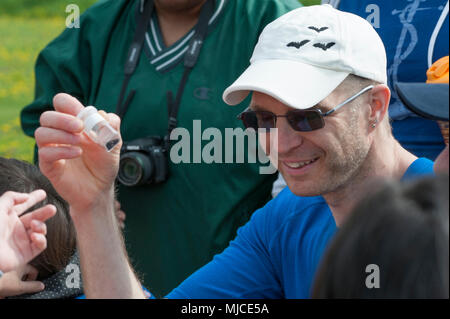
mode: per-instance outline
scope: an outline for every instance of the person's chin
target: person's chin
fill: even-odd
[[[291,183],[287,183],[289,188],[294,195],[302,197],[311,197],[320,196],[321,194],[319,190],[311,184],[307,183],[295,182],[295,181]]]
[[[308,197],[318,196],[321,195],[321,187],[322,183],[321,179],[318,175],[314,175],[310,177],[301,179],[297,177],[289,176],[282,172],[282,174],[291,192],[297,196]]]

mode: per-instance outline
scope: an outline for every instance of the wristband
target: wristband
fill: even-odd
[[[3,273],[0,269],[0,279],[3,275]]]

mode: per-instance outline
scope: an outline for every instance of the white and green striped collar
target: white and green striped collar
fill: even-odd
[[[185,53],[188,49],[189,43],[195,32],[194,30],[189,31],[186,35],[171,46],[166,48],[163,41],[156,14],[154,14],[150,22],[149,28],[145,36],[145,50],[151,64],[155,67],[158,72],[166,72],[178,64],[183,58]],[[209,22],[210,31],[211,29],[219,19],[220,15],[224,12],[225,5],[228,0],[216,0],[215,11]]]

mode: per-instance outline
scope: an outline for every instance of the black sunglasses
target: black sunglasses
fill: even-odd
[[[296,131],[307,132],[323,128],[325,125],[324,117],[325,117],[333,113],[342,107],[373,88],[374,86],[372,85],[365,88],[331,110],[325,113],[318,109],[294,110],[289,111],[284,115],[275,115],[274,113],[267,111],[254,111],[247,108],[245,111],[238,115],[238,119],[242,120],[245,128],[252,128],[257,131],[260,129],[264,129],[268,131],[273,128],[276,128],[276,122],[278,117],[285,117],[292,128]]]

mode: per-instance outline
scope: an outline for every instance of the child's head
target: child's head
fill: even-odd
[[[38,207],[49,204],[53,204],[57,209],[57,214],[46,222],[47,228],[47,249],[33,260],[29,263],[39,271],[39,275],[38,279],[44,279],[61,270],[68,264],[70,259],[74,253],[76,248],[76,234],[69,213],[69,206],[57,193],[49,181],[39,170],[36,166],[22,161],[0,157],[0,195],[8,191],[28,193],[38,189],[43,189],[47,194],[47,198],[37,206],[30,209],[30,211]]]
[[[437,298],[449,298],[449,177],[447,176],[429,177],[410,182],[387,182],[381,189],[363,199],[355,208],[353,213],[339,230],[322,260],[312,294],[314,298]]]

